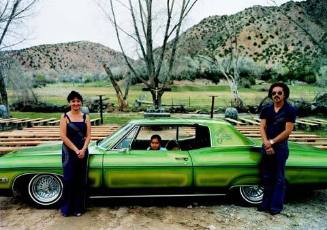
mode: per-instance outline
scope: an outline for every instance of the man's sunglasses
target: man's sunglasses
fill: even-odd
[[[280,95],[284,94],[283,93],[283,91],[273,91],[272,94],[273,96],[277,94]]]

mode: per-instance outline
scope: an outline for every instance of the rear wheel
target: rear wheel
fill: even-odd
[[[45,207],[52,206],[58,204],[58,203],[62,196],[63,192],[63,184],[61,180],[57,175],[49,174],[38,174],[33,177],[30,181],[28,185],[28,193],[31,200],[34,203],[38,206]]]
[[[247,204],[253,205],[257,205],[261,203],[263,198],[263,187],[258,185],[252,185],[250,186],[240,186],[239,189],[240,196],[243,202],[244,202]]]

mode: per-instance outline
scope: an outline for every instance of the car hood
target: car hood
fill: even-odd
[[[17,157],[23,156],[40,155],[52,155],[61,154],[61,152],[62,142],[51,142],[49,143],[45,143],[34,147],[24,148],[17,150],[11,152],[3,155],[4,158]]]
[[[62,153],[62,143],[61,141],[58,141],[54,142],[50,142],[38,145],[38,146],[27,148],[22,149],[18,150],[2,155],[1,159],[2,158],[23,157],[32,156],[36,156],[55,155],[61,155]],[[89,146],[89,151],[93,153],[95,146],[96,148],[95,142],[92,142]]]

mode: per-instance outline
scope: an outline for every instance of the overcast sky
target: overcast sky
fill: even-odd
[[[25,25],[28,32],[28,36],[26,41],[15,48],[22,48],[36,45],[85,40],[100,43],[114,49],[119,50],[113,31],[112,27],[105,17],[96,2],[100,0],[40,0],[39,4],[34,14]],[[233,14],[251,6],[258,5],[272,5],[270,0],[230,0],[226,1],[216,0],[199,0],[197,4],[192,11],[189,16],[184,27],[185,28],[189,27],[197,23],[206,17],[213,15]],[[279,5],[288,1],[287,0],[276,0]]]

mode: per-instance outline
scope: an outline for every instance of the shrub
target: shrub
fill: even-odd
[[[316,108],[315,109],[315,113],[317,113],[326,114],[327,112],[327,93],[323,93],[325,94],[321,94],[317,96],[316,96],[315,100],[315,104]]]
[[[317,85],[324,87],[326,87],[327,85],[327,66],[324,66],[320,67],[319,71],[316,75],[316,81]]]
[[[237,120],[238,118],[238,112],[236,108],[232,107],[228,107],[227,109],[226,107],[225,114],[225,118],[229,118]]]

